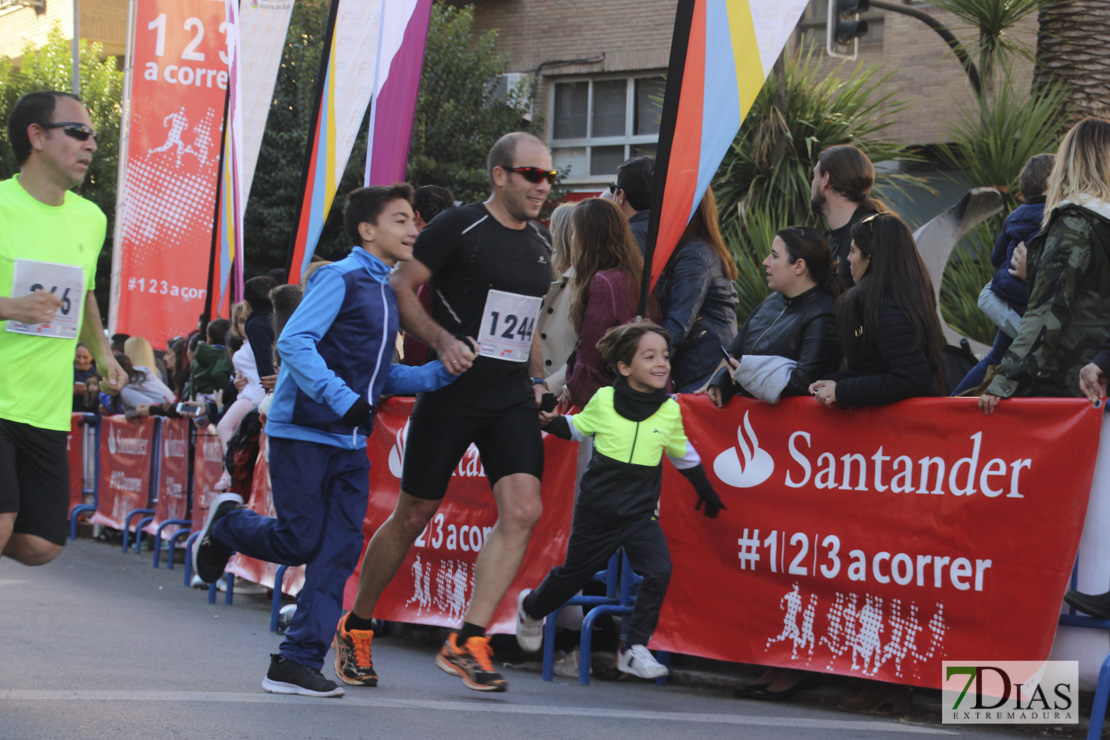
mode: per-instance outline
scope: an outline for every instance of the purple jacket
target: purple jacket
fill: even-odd
[[[599,388],[611,385],[614,377],[607,369],[596,344],[608,329],[626,323],[635,317],[638,299],[637,286],[630,286],[620,269],[614,268],[597,272],[590,278],[587,291],[587,303],[577,344],[567,363],[566,387],[574,404],[583,409]]]

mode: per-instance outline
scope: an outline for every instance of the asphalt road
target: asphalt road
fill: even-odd
[[[910,720],[845,714],[822,704],[795,702],[776,704],[737,700],[724,690],[637,682],[593,682],[586,688],[565,677],[547,684],[536,671],[505,669],[511,688],[504,694],[474,693],[434,666],[434,643],[389,636],[375,640],[374,661],[382,682],[376,689],[349,687],[343,699],[316,699],[268,695],[259,686],[280,636],[270,633],[267,600],[238,594],[234,605],[208,604],[205,592],[182,587],[182,568],[153,570],[149,553],[122,555],[117,545],[78,539],[51,565],[29,569],[4,558],[0,566],[0,739],[145,738],[401,738],[405,740],[471,738],[769,738],[1030,737],[1017,729],[970,731],[938,725],[936,716],[920,712]]]

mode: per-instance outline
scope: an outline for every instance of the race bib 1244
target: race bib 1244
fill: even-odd
[[[542,298],[517,294],[491,289],[488,293],[478,338],[479,346],[478,355],[521,363],[528,359]]]

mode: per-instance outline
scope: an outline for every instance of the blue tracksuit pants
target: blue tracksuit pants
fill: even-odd
[[[365,449],[348,450],[312,442],[271,437],[269,451],[273,503],[277,517],[264,517],[248,509],[240,509],[219,519],[212,527],[212,535],[223,544],[246,556],[285,565],[306,564],[305,578],[293,620],[279,649],[282,655],[293,662],[321,670],[342,610],[343,589],[360,556],[363,542],[363,524],[368,502],[370,464]]]

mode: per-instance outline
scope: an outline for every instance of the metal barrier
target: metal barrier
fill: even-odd
[[[1103,659],[1098,676],[1087,736],[1087,740],[1097,740],[1101,737],[1110,695],[1110,652]],[[1100,619],[1078,613],[1069,604],[1068,613],[1059,615],[1059,625],[1092,629],[1110,630],[1110,619]],[[1078,557],[1072,573],[1070,584],[1072,590],[1077,589],[1078,573]]]

